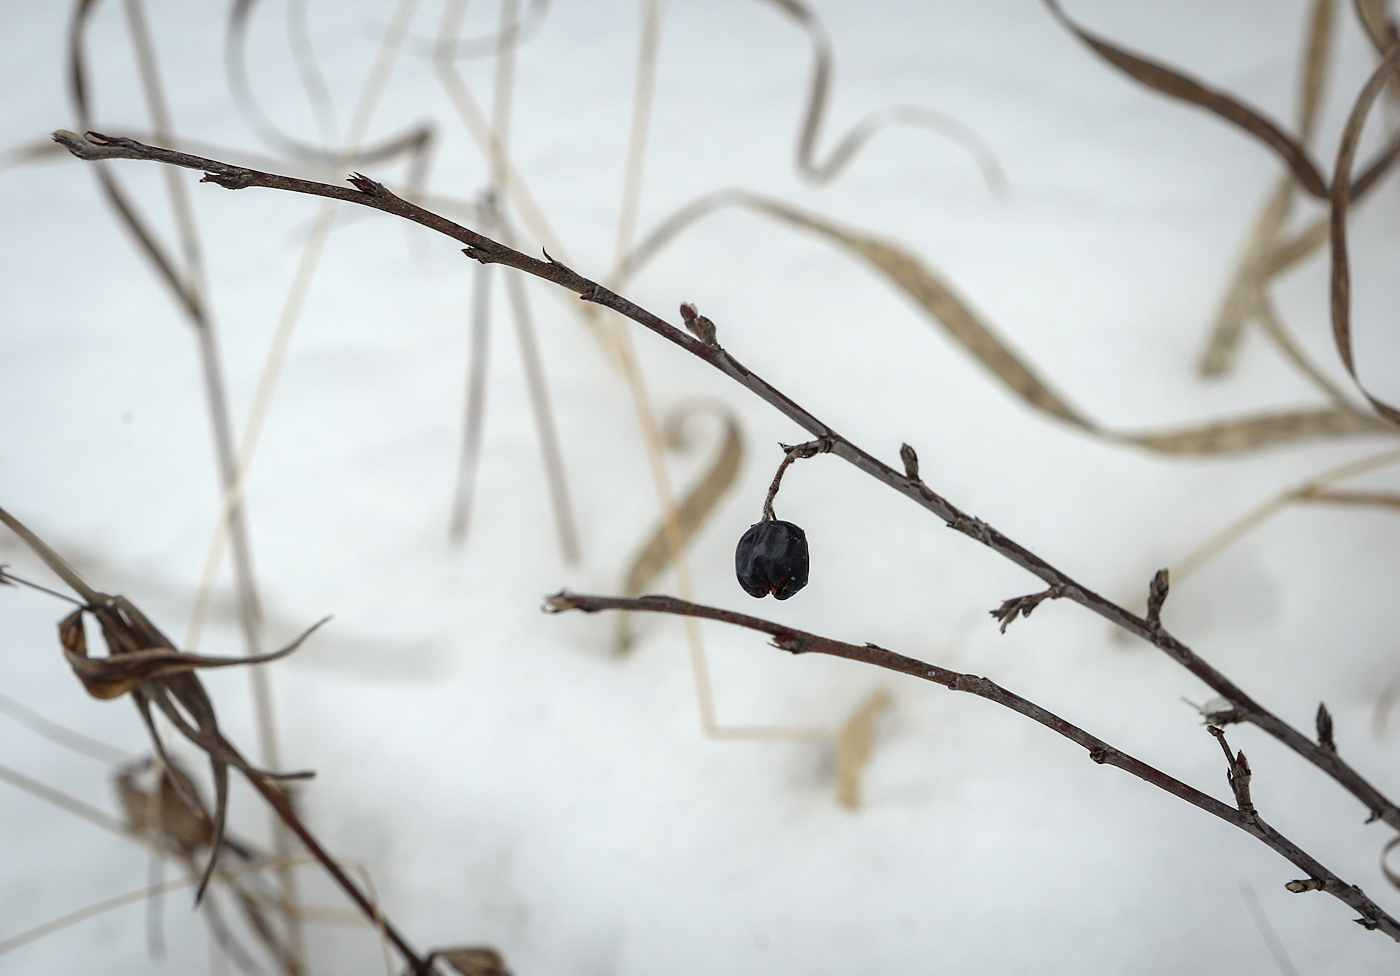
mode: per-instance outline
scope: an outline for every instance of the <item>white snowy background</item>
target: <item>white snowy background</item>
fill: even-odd
[[[287,765],[318,772],[303,797],[307,820],[335,852],[369,869],[384,910],[418,947],[491,943],[517,974],[1276,973],[1251,897],[1302,974],[1394,971],[1398,948],[1328,897],[1285,892],[1298,870],[1249,837],[993,704],[844,661],[787,657],[750,631],[703,626],[721,725],[839,727],[876,688],[890,691],[857,812],[836,803],[831,742],[718,741],[703,735],[682,623],[644,618],[631,656],[612,654],[613,619],[539,612],[550,591],[618,592],[628,561],[659,516],[640,429],[622,376],[561,297],[529,287],[581,531],[581,565],[560,558],[504,291],[496,280],[486,437],[471,535],[460,550],[445,539],[462,418],[474,265],[446,238],[343,207],[293,337],[246,487],[254,556],[273,646],[327,613],[335,620],[270,673]],[[767,193],[907,246],[938,270],[1069,400],[1110,428],[1142,431],[1319,402],[1316,395],[1255,332],[1233,377],[1205,384],[1192,369],[1234,258],[1281,164],[1256,143],[1204,113],[1150,93],[1104,64],[1034,1],[817,3],[837,56],[821,151],[866,113],[894,104],[928,106],[971,126],[1004,166],[1010,189],[991,193],[965,150],[924,129],[883,130],[833,184],[813,189],[792,166],[812,49],[788,18],[755,0],[671,0],[666,8],[638,231],[699,194],[731,185]],[[858,444],[896,465],[901,441],[916,445],[931,487],[1113,600],[1139,601],[1151,575],[1284,486],[1388,444],[1360,437],[1208,459],[1168,458],[1095,439],[1030,410],[884,280],[825,242],[736,209],[698,223],[626,287],[628,296],[673,321],[679,301],[696,301],[732,354]],[[57,154],[0,173],[0,501],[106,591],[127,594],[178,642],[186,631],[221,503],[193,333],[101,197],[91,166]],[[797,427],[707,366],[636,327],[635,349],[658,413],[696,396],[720,402],[741,418],[747,447],[741,475],[687,553],[697,599],[986,676],[1199,788],[1229,798],[1221,753],[1188,703],[1213,694],[1167,658],[1066,601],[999,632],[986,611],[1040,583],[835,457],[800,462],[788,472],[777,512],[809,533],[812,583],[787,603],[755,603],[734,582],[731,555]],[[1327,702],[1342,753],[1386,792],[1400,791],[1396,741],[1372,730],[1377,694],[1399,670],[1393,615],[1400,522],[1380,509],[1289,508],[1172,590],[1164,619],[1175,634],[1299,729]],[[613,259],[641,22],[636,1],[556,2],[517,58],[511,154],[583,274],[605,277]],[[243,425],[318,201],[261,189],[230,193],[184,173],[197,212],[235,419]],[[1305,4],[1075,2],[1072,13],[1095,30],[1213,81],[1283,120],[1292,118]],[[148,852],[7,784],[0,784],[0,940],[148,882]],[[1393,912],[1400,904],[1377,865],[1387,834],[1349,794],[1253,728],[1238,728],[1262,816]],[[149,747],[132,705],[88,699],[62,659],[53,626],[68,608],[41,593],[0,591],[0,691],[57,722],[138,755]],[[219,972],[187,888],[164,899],[165,956],[150,957],[144,906],[131,904],[0,956],[0,974]],[[234,107],[222,69],[226,13],[213,4],[146,3],[177,133],[193,143],[268,154]],[[7,4],[0,16],[0,141],[11,150],[77,124],[66,90],[67,3]],[[1357,358],[1376,393],[1396,395],[1397,195],[1387,184],[1355,219]],[[398,60],[370,128],[371,141],[423,120],[436,127],[429,190],[471,200],[489,173],[420,50]],[[310,31],[343,132],[393,9],[369,1],[309,6]],[[150,131],[121,4],[108,0],[89,33],[98,129]],[[280,0],[254,13],[249,47],[255,93],[277,124],[313,140],[317,121],[297,79]],[[0,715],[0,764],[115,813],[109,769]],[[1316,255],[1274,290],[1284,315],[1329,374],[1342,377],[1326,319],[1325,258]],[[1346,12],[1317,155],[1330,167],[1345,111],[1375,60]],[[372,930],[311,926],[312,973],[383,972]],[[248,675],[234,669],[205,676],[229,738],[256,752]],[[168,240],[173,226],[157,166],[115,166]],[[697,418],[693,451],[668,456],[674,482],[686,485],[714,454],[714,422]],[[268,815],[242,782],[232,803],[232,831],[265,843]],[[226,608],[198,642],[203,653],[243,653]],[[7,532],[0,556],[18,574],[52,579]],[[344,904],[315,868],[302,869],[304,895],[316,905]],[[462,73],[489,111],[492,64],[473,60]],[[414,35],[433,36],[442,10],[431,0],[416,12]],[[496,4],[471,8],[466,33],[493,30]],[[406,171],[396,162],[360,167],[395,187]]]

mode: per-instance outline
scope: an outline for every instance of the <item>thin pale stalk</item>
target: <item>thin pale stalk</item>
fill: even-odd
[[[576,566],[582,558],[564,462],[535,328],[523,280],[517,274],[505,274],[504,279],[505,289],[509,300],[530,403],[538,439],[562,554],[567,564]],[[501,228],[504,242],[513,247],[514,234],[507,222]]]
[[[489,372],[490,325],[492,267],[481,265],[475,268],[470,325],[470,348],[463,421],[463,433],[449,526],[449,541],[456,545],[464,544],[468,531],[481,451],[486,402],[486,390]],[[484,227],[493,228],[495,223],[492,196],[488,191],[480,208]]]

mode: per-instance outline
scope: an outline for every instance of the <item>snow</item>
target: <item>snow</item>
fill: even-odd
[[[721,725],[838,729],[874,690],[890,691],[857,812],[836,803],[832,743],[707,738],[681,623],[640,618],[632,655],[613,654],[614,619],[539,612],[548,592],[614,593],[660,510],[623,374],[575,314],[576,300],[528,283],[579,523],[582,564],[561,559],[505,291],[496,279],[485,441],[468,544],[446,541],[462,416],[474,268],[454,242],[342,207],[296,327],[246,485],[253,553],[273,647],[328,613],[335,620],[270,672],[286,765],[318,771],[302,798],[308,822],[336,853],[367,868],[385,912],[418,947],[494,944],[516,974],[1269,972],[1276,968],[1249,904],[1254,896],[1301,973],[1358,973],[1393,967],[1395,947],[1329,897],[1283,890],[1301,872],[1251,838],[993,704],[841,660],[787,657],[751,631],[702,626]],[[1317,403],[1319,398],[1253,329],[1231,378],[1201,382],[1192,367],[1240,246],[1280,167],[1264,148],[1202,112],[1145,91],[1106,66],[1034,1],[818,3],[837,62],[819,154],[865,114],[895,104],[934,108],[972,127],[1006,169],[1008,193],[990,193],[966,151],[927,130],[884,129],[831,185],[810,187],[792,165],[811,47],[776,7],[747,0],[674,0],[666,7],[638,236],[695,196],[731,185],[767,194],[910,249],[951,283],[1057,391],[1109,429],[1139,431]],[[695,224],[622,290],[673,323],[680,301],[695,301],[733,355],[863,448],[896,466],[901,442],[915,445],[929,486],[1112,600],[1141,601],[1152,575],[1282,488],[1390,443],[1357,437],[1205,459],[1156,456],[1078,432],[1028,408],[881,277],[822,239],[732,207]],[[105,591],[124,593],[183,644],[221,501],[193,332],[103,201],[89,164],[54,155],[0,172],[0,501]],[[785,603],[754,603],[733,580],[732,544],[757,517],[784,443],[807,439],[795,425],[700,361],[630,326],[657,415],[699,397],[740,417],[747,447],[740,475],[687,553],[697,600],[986,676],[1204,791],[1229,800],[1222,755],[1190,706],[1215,692],[1077,605],[1049,602],[1002,634],[986,612],[1040,582],[830,455],[795,463],[776,504],[811,540],[811,585]],[[1163,618],[1171,631],[1300,730],[1326,701],[1344,758],[1393,795],[1394,739],[1372,732],[1377,696],[1398,671],[1390,613],[1400,526],[1382,509],[1290,507],[1173,589]],[[641,19],[637,3],[556,3],[517,56],[511,156],[582,274],[605,279],[613,261]],[[184,173],[203,243],[234,418],[243,429],[318,202],[265,190],[225,191]],[[1291,117],[1303,3],[1119,5],[1084,0],[1070,11],[1091,29],[1191,71],[1285,121]],[[7,785],[0,788],[0,940],[148,882],[146,851]],[[1260,815],[1386,907],[1398,904],[1377,863],[1388,832],[1342,789],[1255,729],[1233,728],[1229,741],[1249,754]],[[138,754],[149,746],[132,706],[86,698],[53,639],[65,606],[30,590],[0,591],[4,694],[71,728]],[[0,973],[218,973],[187,888],[165,897],[165,955],[151,958],[142,906],[127,906],[0,956]],[[225,18],[208,5],[147,1],[177,134],[191,143],[269,156],[235,109],[222,70]],[[77,123],[65,89],[66,8],[39,3],[5,8],[1,147],[28,146]],[[409,46],[375,111],[370,142],[429,120],[437,133],[429,191],[470,202],[490,177],[428,61]],[[1393,394],[1396,191],[1387,183],[1354,221],[1357,362],[1380,396]],[[393,11],[388,3],[310,4],[309,27],[344,129]],[[99,130],[150,131],[121,5],[100,6],[89,34]],[[300,85],[277,2],[251,16],[252,88],[279,125],[312,140],[317,119]],[[0,763],[115,814],[108,770],[0,717]],[[1345,376],[1330,341],[1325,260],[1315,256],[1275,287],[1280,312],[1331,377]],[[1328,172],[1348,106],[1374,61],[1346,12],[1317,156]],[[376,973],[385,965],[371,929],[310,925],[312,972]],[[234,669],[204,677],[229,738],[257,754],[249,680]],[[151,163],[114,165],[164,241],[174,237],[163,177]],[[225,568],[201,652],[243,654]],[[668,458],[672,483],[687,485],[714,454],[714,420],[694,419],[695,449]],[[266,844],[268,815],[240,782],[231,810],[233,831]],[[0,562],[42,583],[53,578],[6,532]],[[314,867],[301,869],[305,898],[318,906],[345,903]],[[462,64],[476,100],[490,112],[492,62]],[[442,12],[435,2],[416,11],[413,35],[432,37]],[[496,4],[472,7],[465,33],[493,30]],[[396,161],[359,167],[397,188],[407,169]]]

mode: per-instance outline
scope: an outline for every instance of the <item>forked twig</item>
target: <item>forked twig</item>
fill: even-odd
[[[560,592],[545,598],[547,612],[620,610],[660,612],[720,621],[770,635],[773,646],[794,654],[811,653],[826,654],[902,673],[990,700],[1027,717],[1084,748],[1095,763],[1115,766],[1249,833],[1307,873],[1308,879],[1289,883],[1290,890],[1324,890],[1361,914],[1357,921],[1368,929],[1379,930],[1400,943],[1400,923],[1353,885],[1348,884],[1260,818],[1249,796],[1249,767],[1242,754],[1231,753],[1218,726],[1209,727],[1225,750],[1237,806],[1233,807],[1116,748],[1066,720],[983,677],[946,669],[871,644],[859,645],[842,642],[744,614],[658,595],[629,599]]]

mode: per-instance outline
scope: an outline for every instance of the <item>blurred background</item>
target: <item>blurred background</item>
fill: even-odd
[[[789,601],[756,603],[735,584],[732,557],[798,427],[702,362],[545,284],[469,262],[455,242],[369,211],[269,190],[227,191],[143,162],[83,164],[47,141],[54,128],[92,129],[331,183],[356,169],[445,215],[566,263],[672,321],[693,301],[734,356],[864,449],[897,466],[902,441],[917,448],[930,487],[1107,597],[1139,609],[1154,570],[1173,567],[1165,625],[1256,698],[1303,731],[1325,700],[1342,753],[1384,792],[1400,788],[1386,710],[1396,688],[1394,435],[1367,416],[1333,346],[1316,201],[1278,201],[1283,166],[1257,142],[1204,112],[1148,91],[1100,59],[1040,3],[450,0],[240,0],[228,8],[156,0],[7,7],[0,130],[0,502],[103,591],[127,595],[180,647],[229,656],[280,647],[327,613],[333,621],[254,682],[243,668],[205,675],[226,735],[257,760],[318,773],[297,795],[306,820],[333,852],[366,871],[383,911],[418,947],[491,944],[515,973],[1369,972],[1394,965],[1396,948],[1332,899],[1284,891],[1297,870],[1250,838],[992,704],[843,661],[787,657],[750,632],[670,619],[541,614],[545,593],[669,592],[985,676],[1208,793],[1229,798],[1223,762],[1197,711],[1213,694],[1179,667],[1076,605],[1049,603],[1002,633],[987,612],[1040,582],[831,455],[788,470],[776,511],[808,532],[812,582]],[[134,834],[113,779],[151,749],[131,704],[87,698],[54,639],[67,605],[28,588],[0,591],[0,973],[283,971],[222,881],[211,889],[234,950],[185,885],[42,934],[37,927],[189,872]],[[1068,10],[1085,28],[1186,71],[1298,131],[1306,48],[1326,50],[1310,143],[1329,175],[1348,111],[1378,59],[1348,5],[1259,2],[1122,5],[1084,0]],[[1379,864],[1389,833],[1346,793],[1254,728],[1238,728],[1262,817],[1392,911],[1400,902]],[[1392,180],[1374,189],[1350,222],[1358,373],[1378,397],[1396,398],[1397,198]],[[379,939],[315,867],[295,868],[304,972],[384,972]],[[229,833],[263,851],[279,847],[260,799],[235,782]],[[36,557],[5,531],[0,558],[15,575],[56,586]],[[1362,139],[1364,158],[1393,131],[1394,104],[1382,103]],[[686,540],[679,573],[658,534],[669,508]],[[231,538],[223,488],[231,470],[241,491]],[[197,752],[172,742],[207,794]],[[1257,269],[1292,243],[1298,260]]]

